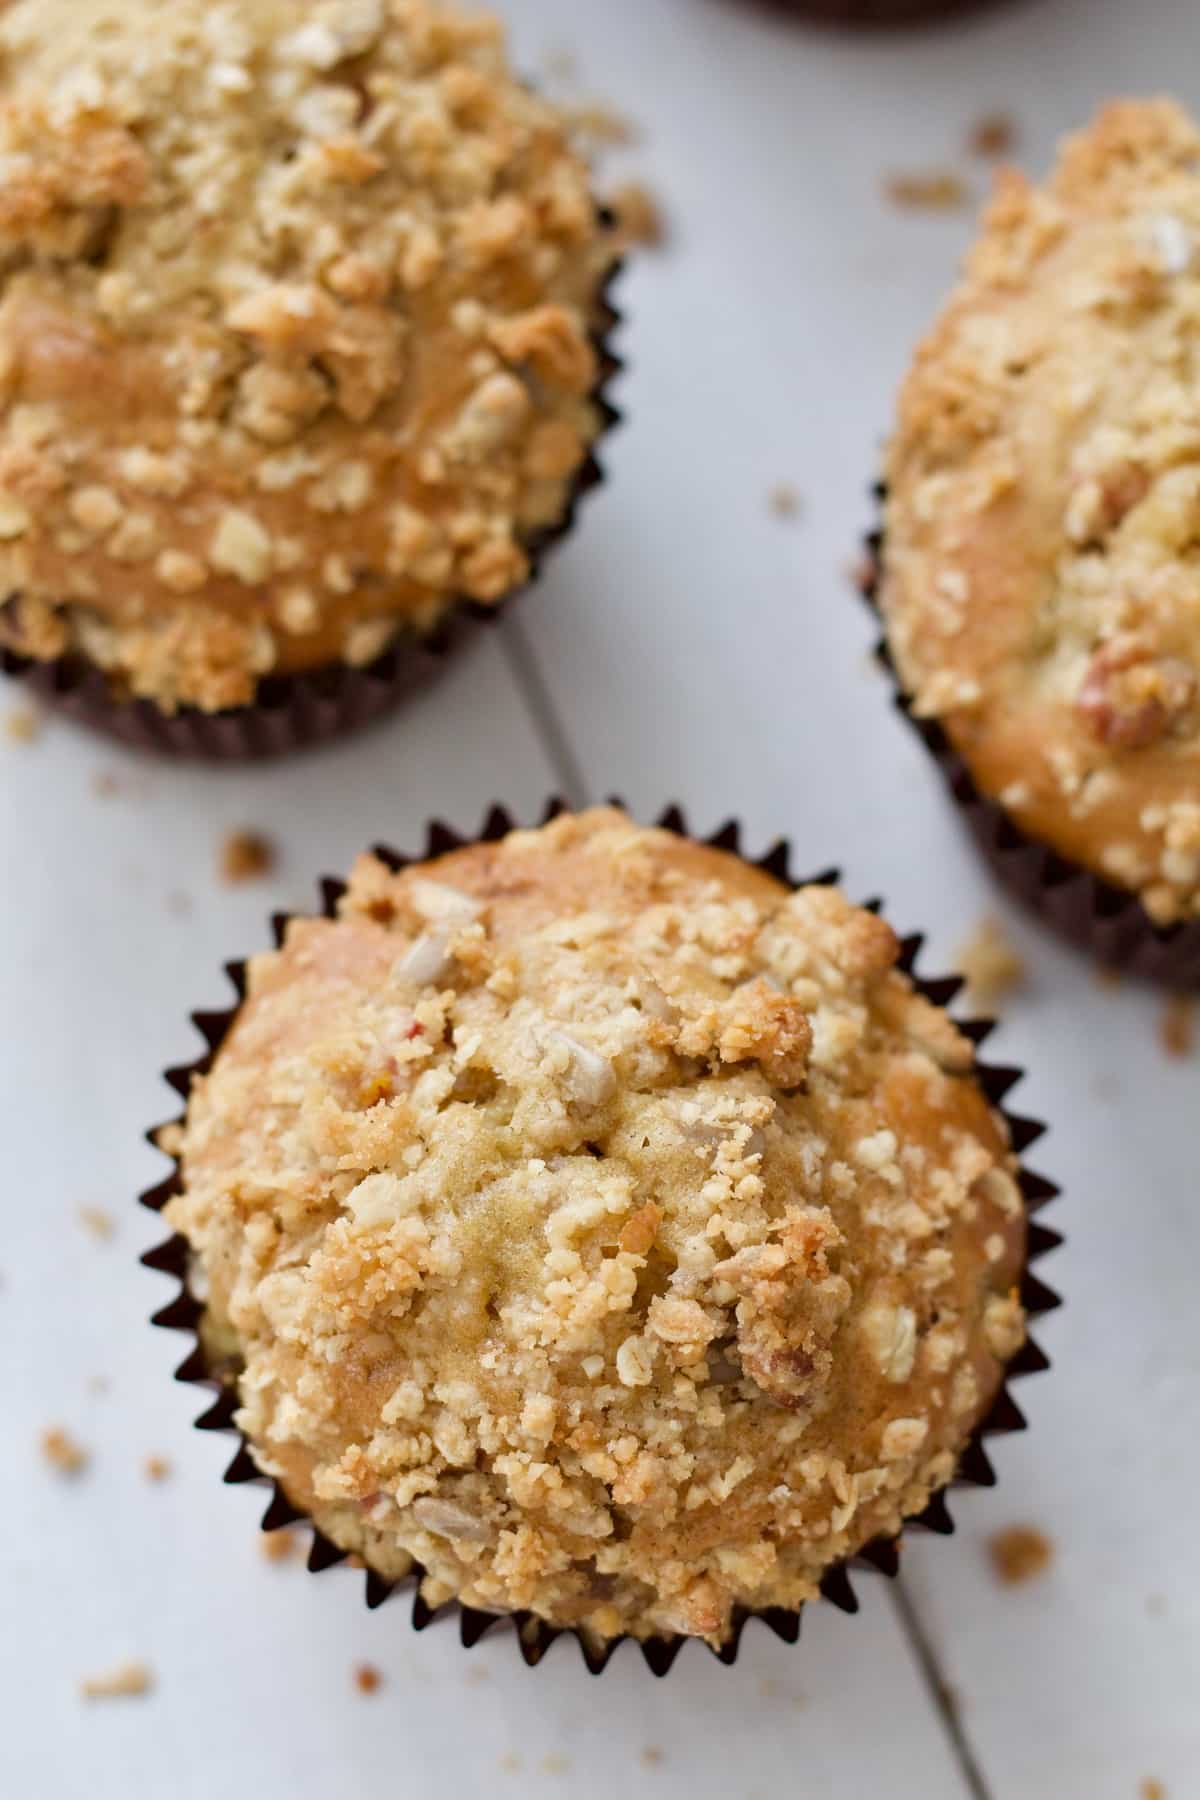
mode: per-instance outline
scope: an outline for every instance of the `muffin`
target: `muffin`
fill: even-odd
[[[15,0],[0,15],[0,249],[9,268],[0,302],[0,641],[14,662],[100,673],[101,710],[144,700],[158,715],[251,713],[268,686],[379,668],[391,688],[467,603],[491,610],[528,579],[540,544],[564,526],[608,414],[598,392],[609,364],[599,343],[615,246],[560,114],[510,75],[497,20],[414,0],[33,0]]]
[[[422,1600],[577,1631],[585,1645],[690,1636],[724,1648],[746,1612],[796,1611],[856,1552],[894,1534],[953,1478],[1024,1342],[1025,1200],[1007,1123],[989,1099],[971,1039],[913,985],[892,928],[827,885],[791,888],[764,868],[601,809],[411,864],[366,855],[330,893],[330,917],[288,922],[278,950],[252,960],[233,1021],[202,1020],[217,1051],[191,1083],[185,1118],[159,1136],[179,1171],[151,1200],[179,1235],[152,1263],[187,1273],[192,1294],[161,1322],[199,1326],[204,1372],[224,1373],[249,1454],[290,1504],[267,1519],[307,1514],[328,1543],[362,1558],[378,1587],[416,1573]]]
[[[886,466],[886,508],[878,595],[889,651],[915,718],[935,728],[967,770],[974,792],[1013,829],[1001,847],[1039,846],[1055,854],[1054,885],[1081,871],[1094,879],[1094,916],[1121,917],[1125,947],[1158,954],[1163,974],[1200,973],[1200,574],[1195,552],[1200,460],[1192,362],[1200,350],[1200,133],[1179,106],[1162,101],[1115,103],[1065,145],[1050,181],[1040,190],[1012,171],[1003,175],[961,283],[919,349],[903,387]],[[1030,884],[1028,859],[1017,864],[1035,900],[1046,883]]]

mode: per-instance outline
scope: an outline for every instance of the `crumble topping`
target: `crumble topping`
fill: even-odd
[[[887,464],[888,499],[881,601],[895,662],[918,715],[939,718],[982,790],[1000,799],[1025,831],[1141,899],[1154,921],[1164,925],[1200,914],[1200,567],[1193,524],[1200,492],[1200,438],[1193,400],[1200,280],[1200,132],[1178,105],[1161,100],[1116,102],[1065,146],[1048,184],[1037,189],[1016,171],[1003,171],[963,280],[921,346],[904,387]]]
[[[147,1665],[139,1661],[129,1661],[118,1666],[109,1672],[86,1678],[80,1683],[80,1695],[87,1700],[135,1697],[142,1697],[153,1689],[154,1681],[153,1673]]]
[[[251,961],[247,997],[211,1072],[194,1083],[185,1126],[162,1141],[181,1157],[183,1186],[165,1216],[192,1243],[210,1355],[238,1379],[240,1424],[259,1463],[332,1540],[391,1578],[425,1567],[424,1596],[496,1611],[524,1608],[596,1636],[682,1632],[721,1642],[736,1605],[793,1607],[814,1597],[828,1565],[900,1523],[946,1481],[1025,1333],[1018,1293],[1025,1220],[1006,1130],[975,1081],[973,1045],[899,973],[892,928],[828,888],[788,889],[739,860],[599,809],[393,874],[372,855],[358,860],[335,920],[293,920],[282,949]]]
[[[214,709],[249,701],[260,677],[335,661],[371,662],[400,628],[428,632],[454,597],[493,603],[527,576],[531,542],[561,519],[575,478],[600,427],[592,336],[617,240],[600,223],[565,117],[509,74],[497,20],[415,0],[44,0],[12,0],[0,21],[0,643],[37,658],[78,651],[109,672],[119,691]]]

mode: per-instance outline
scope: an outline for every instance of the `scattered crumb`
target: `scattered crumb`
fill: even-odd
[[[569,129],[594,147],[628,145],[636,141],[638,132],[631,121],[603,102],[591,101],[568,106],[564,109]]]
[[[173,916],[182,917],[190,915],[193,905],[191,896],[179,890],[168,893],[166,900],[167,911]]]
[[[1167,1791],[1163,1784],[1157,1779],[1148,1777],[1141,1782],[1139,1790],[1140,1800],[1168,1800]]]
[[[1052,1542],[1034,1526],[1013,1525],[995,1534],[989,1541],[988,1548],[994,1570],[999,1580],[1007,1585],[1024,1583],[1041,1575],[1049,1566],[1053,1558],[1054,1548]]]
[[[760,1697],[778,1704],[785,1703],[797,1710],[803,1708],[806,1703],[803,1696],[790,1690],[782,1682],[769,1677],[762,1680],[759,1685]]]
[[[508,1773],[519,1773],[523,1766],[521,1755],[514,1752],[508,1752],[500,1758],[499,1765],[502,1771]]]
[[[280,1563],[290,1559],[296,1552],[298,1540],[294,1533],[286,1528],[281,1528],[264,1534],[259,1540],[261,1553],[265,1559],[273,1563]]]
[[[666,226],[663,211],[658,201],[644,184],[633,182],[620,187],[611,194],[608,203],[616,217],[618,234],[623,245],[634,244],[652,248],[661,247],[666,238]]]
[[[990,916],[981,920],[970,940],[959,949],[956,963],[966,980],[966,993],[970,1003],[990,1013],[998,1009],[1001,1003],[1025,984],[1027,971],[1022,958],[1008,939],[999,921]]]
[[[358,1691],[365,1695],[373,1694],[381,1687],[383,1678],[379,1670],[374,1665],[367,1663],[361,1663],[354,1669],[354,1682]]]
[[[79,1208],[79,1220],[94,1238],[104,1241],[111,1240],[115,1233],[115,1222],[111,1214],[101,1208],[89,1206]]]
[[[166,1480],[171,1474],[171,1465],[168,1459],[161,1456],[153,1454],[145,1458],[143,1465],[143,1472],[147,1480],[157,1484]]]
[[[647,1746],[640,1752],[640,1761],[647,1768],[659,1767],[664,1762],[664,1752],[658,1746]]]
[[[14,744],[29,744],[35,741],[41,732],[43,722],[42,715],[30,706],[20,706],[9,711],[4,717],[3,726],[5,736]]]
[[[65,1429],[58,1427],[46,1429],[41,1438],[41,1448],[44,1458],[56,1472],[65,1476],[73,1476],[83,1472],[90,1460],[90,1453],[73,1439]]]
[[[110,771],[99,771],[94,775],[92,783],[93,791],[98,797],[106,798],[111,797],[120,792],[120,784],[115,774]]]
[[[104,1375],[94,1375],[87,1381],[87,1388],[89,1392],[98,1395],[106,1394],[109,1390],[111,1385],[110,1378]]]
[[[142,1696],[153,1689],[154,1679],[151,1670],[143,1662],[129,1661],[102,1675],[86,1678],[80,1683],[80,1693],[84,1699],[99,1699]]]
[[[967,141],[970,152],[979,157],[993,159],[1011,155],[1016,146],[1018,135],[1015,123],[1011,115],[998,111],[981,115],[971,126]]]
[[[570,1769],[569,1759],[558,1753],[550,1753],[543,1758],[540,1766],[542,1774],[551,1775],[562,1775],[568,1773]]]
[[[487,1665],[476,1662],[469,1665],[465,1674],[465,1679],[468,1685],[479,1685],[490,1679],[490,1672]]]
[[[1160,1018],[1160,1038],[1163,1048],[1170,1057],[1182,1059],[1190,1057],[1194,1052],[1196,1045],[1196,1018],[1195,1001],[1184,995],[1173,995],[1167,999]]]
[[[905,210],[945,211],[960,208],[968,203],[970,196],[969,189],[961,177],[950,171],[929,171],[891,174],[885,179],[884,192],[891,204]]]
[[[1160,1593],[1155,1593],[1148,1596],[1146,1602],[1146,1614],[1151,1617],[1160,1617],[1165,1615],[1167,1608],[1166,1596]]]
[[[548,50],[543,57],[543,66],[547,75],[553,79],[565,82],[573,81],[578,73],[578,62],[574,52],[565,47],[556,47]]]
[[[801,510],[801,498],[797,489],[789,483],[781,482],[770,488],[767,495],[767,503],[770,513],[775,517],[782,520],[790,520],[796,518]]]
[[[264,878],[272,873],[277,861],[277,851],[269,838],[250,829],[230,832],[222,842],[220,854],[220,876],[227,884],[236,884]]]

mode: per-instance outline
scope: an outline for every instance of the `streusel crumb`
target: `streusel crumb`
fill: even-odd
[[[73,1438],[70,1433],[60,1427],[46,1429],[42,1436],[41,1448],[44,1459],[58,1473],[65,1476],[78,1476],[90,1463],[90,1452]]]
[[[230,833],[222,840],[219,857],[220,875],[225,883],[232,885],[265,878],[274,871],[279,856],[274,843],[263,833],[250,830],[239,830]]]
[[[998,920],[990,917],[981,920],[970,940],[960,948],[955,962],[966,981],[967,1003],[987,1015],[995,1013],[1006,1000],[1023,986],[1027,978],[1027,969],[1024,960],[1011,942]]]
[[[602,322],[600,292],[615,251],[561,113],[512,77],[496,19],[417,0],[12,0],[0,14],[0,596],[0,642],[37,659],[77,652],[107,671],[117,691],[214,710],[251,701],[261,677],[336,662],[370,664],[401,629],[425,634],[459,595],[490,605],[525,579],[532,543],[559,520],[600,425],[591,338]],[[560,355],[540,361],[513,346],[532,318],[552,324]]]
[[[999,1580],[1007,1585],[1016,1585],[1035,1579],[1048,1569],[1053,1559],[1054,1547],[1050,1539],[1035,1527],[1019,1524],[998,1531],[989,1542],[988,1549],[993,1568]]]
[[[1022,1340],[1024,1213],[1005,1127],[975,1081],[972,1043],[899,972],[892,928],[828,888],[788,889],[737,859],[601,809],[394,873],[370,855],[357,862],[335,920],[293,920],[282,948],[250,963],[247,998],[210,1074],[195,1081],[181,1143],[183,1189],[166,1210],[205,1275],[209,1352],[239,1370],[240,1422],[258,1462],[331,1539],[389,1578],[423,1566],[425,1599],[500,1611],[523,1608],[595,1636],[687,1632],[720,1643],[736,1607],[796,1606],[815,1595],[825,1568],[921,1509],[944,1482]]]

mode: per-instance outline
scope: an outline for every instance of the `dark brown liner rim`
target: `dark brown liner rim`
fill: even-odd
[[[1136,895],[1119,888],[1022,830],[997,801],[982,793],[939,721],[916,717],[890,651],[879,595],[884,532],[882,523],[864,537],[864,566],[857,585],[880,631],[874,650],[875,660],[890,678],[896,710],[904,717],[937,762],[982,854],[1006,887],[1048,925],[1080,946],[1083,941],[1100,962],[1181,990],[1200,988],[1200,920],[1182,921],[1165,928],[1155,924]],[[887,490],[877,483],[871,494],[881,513]]]
[[[256,1482],[273,1490],[260,1525],[267,1532],[305,1519],[313,1530],[307,1569],[316,1573],[348,1558],[293,1504],[276,1481],[258,1471],[247,1441],[234,1424],[237,1394],[211,1372],[197,1328],[205,1310],[187,1286],[188,1244],[178,1233],[139,1258],[145,1266],[179,1279],[179,1294],[151,1317],[153,1325],[193,1335],[196,1343],[174,1373],[177,1380],[215,1390],[217,1400],[194,1421],[197,1429],[236,1434],[240,1444],[223,1477],[230,1484]],[[1009,1382],[1049,1369],[1050,1361],[1030,1336],[1008,1367],[989,1414],[974,1430],[952,1479],[895,1537],[874,1540],[851,1558],[828,1569],[821,1583],[821,1595],[845,1613],[859,1610],[849,1571],[870,1567],[890,1577],[899,1572],[902,1531],[916,1525],[943,1536],[955,1530],[946,1499],[950,1487],[995,1485],[996,1477],[983,1443],[986,1438],[1026,1429],[1026,1421],[1009,1392]],[[390,1582],[367,1569],[364,1595],[369,1608],[378,1607],[397,1587],[416,1583],[411,1624],[419,1632],[440,1614],[458,1610],[462,1645],[471,1648],[492,1628],[512,1620],[522,1660],[534,1668],[564,1628],[553,1628],[531,1613],[490,1614],[452,1602],[432,1610],[420,1596],[421,1567],[401,1582]],[[1020,1296],[1031,1319],[1060,1306],[1059,1296],[1032,1273],[1032,1263],[1060,1245],[1062,1237],[1033,1218],[1061,1192],[1057,1185],[1020,1164],[1019,1180],[1028,1222],[1028,1246]],[[209,1071],[245,993],[245,962],[237,960],[224,966],[238,997],[230,1008],[193,1013],[192,1021],[209,1047],[195,1062],[170,1068],[164,1078],[186,1104],[193,1078]],[[436,820],[429,825],[424,853],[404,857],[383,845],[373,852],[394,871],[476,842],[497,842],[518,825],[506,809],[494,804],[473,839]],[[1043,1123],[1009,1112],[1002,1102],[1024,1075],[1019,1068],[976,1063],[975,1072],[987,1097],[1005,1120],[1018,1158],[1046,1132]],[[757,1617],[788,1644],[798,1640],[802,1613],[777,1608],[736,1613],[729,1639],[712,1653],[726,1666],[735,1662],[745,1624]],[[961,977],[927,978],[914,973],[923,935],[902,939],[900,965],[927,999],[939,1006],[948,1006],[963,985]],[[753,864],[790,886],[836,884],[838,872],[830,868],[804,882],[791,876],[789,843],[781,838]],[[665,1676],[688,1638],[680,1635],[635,1641],[654,1675]],[[180,1187],[180,1165],[176,1158],[170,1175],[138,1196],[141,1204],[158,1214]],[[571,1627],[589,1672],[600,1674],[625,1637],[598,1646]],[[695,841],[740,855],[741,826],[732,819],[709,837]],[[321,916],[332,917],[347,884],[328,876],[320,881]],[[672,805],[655,822],[682,837],[691,838],[682,809]],[[957,1023],[978,1049],[996,1026],[993,1020],[971,1020]],[[281,911],[271,918],[276,945],[280,945],[292,914]],[[539,823],[546,823],[568,809],[562,800],[550,800]],[[146,1134],[151,1145],[158,1149],[159,1125]],[[872,899],[866,909],[879,912],[882,902]]]
[[[530,570],[522,583],[491,606],[463,596],[451,596],[432,630],[424,635],[402,629],[375,662],[360,669],[341,662],[263,679],[249,704],[212,713],[186,705],[169,714],[148,698],[115,698],[106,673],[77,652],[47,662],[0,648],[0,672],[25,681],[34,693],[85,728],[104,733],[133,748],[179,759],[221,761],[260,760],[319,745],[376,721],[420,684],[441,674],[455,650],[480,627],[496,624],[512,604],[539,581],[547,554],[574,529],[581,501],[607,478],[598,454],[604,441],[624,418],[607,396],[610,385],[626,364],[611,348],[611,339],[623,321],[610,293],[623,268],[623,258],[611,266],[599,291],[591,344],[599,363],[591,401],[600,415],[600,430],[576,474],[561,518],[524,540]],[[610,210],[600,208],[602,224],[616,224]]]

